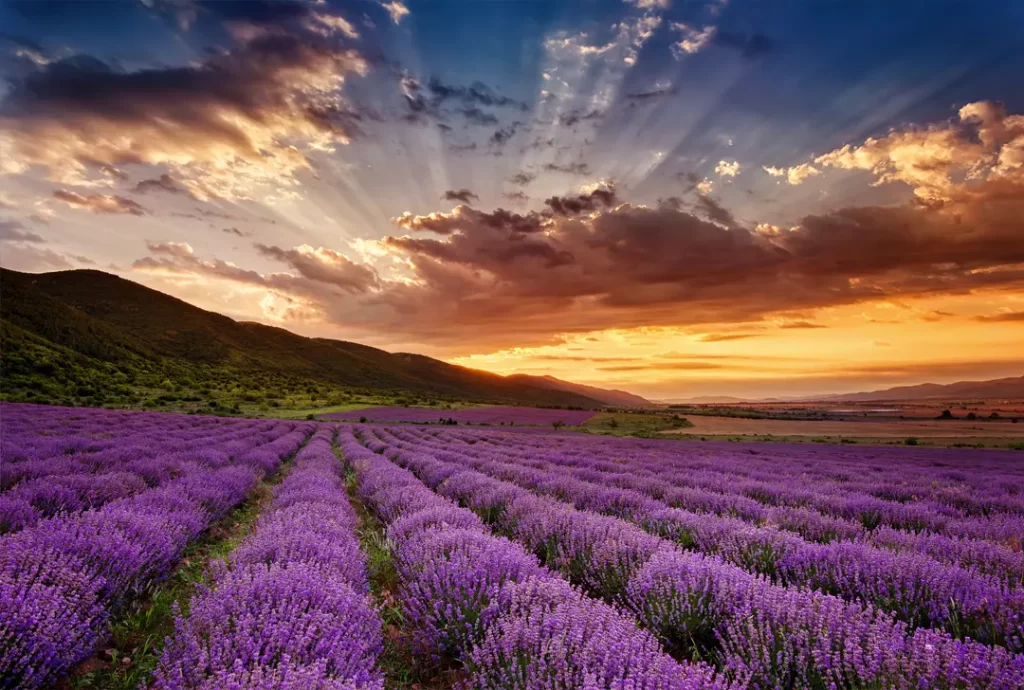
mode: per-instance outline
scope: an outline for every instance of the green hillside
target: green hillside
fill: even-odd
[[[573,391],[455,366],[421,355],[392,353],[353,343],[321,338],[306,338],[279,328],[235,320],[195,307],[173,297],[110,274],[92,270],[29,274],[3,269],[0,273],[0,398],[69,404],[133,406],[214,411],[283,408],[298,409],[378,401],[418,404],[464,401],[468,402],[593,407],[603,404],[599,399]]]

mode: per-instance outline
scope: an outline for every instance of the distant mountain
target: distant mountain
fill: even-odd
[[[820,397],[816,399],[842,402],[859,402],[864,401],[948,399],[953,400],[993,398],[1024,399],[1024,376],[982,381],[965,381],[942,385],[929,383],[911,386],[905,386],[873,391]]]
[[[571,392],[599,400],[607,405],[623,407],[647,407],[652,405],[651,401],[637,395],[625,391],[614,389],[606,389],[565,381],[549,375],[543,376],[532,376],[523,374],[509,375],[508,379],[520,381],[528,385],[556,390]]]
[[[707,396],[700,396],[688,398],[674,398],[657,401],[668,404],[724,404],[750,402],[750,399],[741,398],[730,396],[717,396],[709,395]]]
[[[164,397],[201,394],[212,389],[244,395],[243,389],[274,396],[299,395],[323,387],[357,391],[409,394],[415,399],[452,400],[595,408],[627,394],[536,377],[507,377],[453,365],[421,355],[389,352],[354,343],[329,339],[303,337],[283,329],[250,322],[238,322],[117,276],[92,269],[30,274],[0,269],[0,349],[5,398],[13,393],[37,391],[40,399],[90,404],[118,402],[152,389],[168,391]]]

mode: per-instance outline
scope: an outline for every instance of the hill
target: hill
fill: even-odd
[[[854,402],[882,400],[970,399],[989,399],[993,398],[1024,399],[1024,376],[982,381],[963,381],[950,384],[937,384],[929,383],[917,385],[897,387],[873,391],[829,396],[820,399],[844,402]]]
[[[520,381],[528,385],[555,390],[565,391],[574,393],[598,400],[608,405],[623,407],[647,407],[653,405],[650,401],[640,396],[625,391],[614,389],[606,389],[565,381],[549,375],[543,376],[534,376],[522,374],[508,375],[508,379]]]
[[[259,402],[279,406],[358,403],[358,396],[385,395],[400,403],[466,401],[595,408],[620,394],[539,377],[507,377],[454,365],[420,355],[390,352],[350,342],[300,336],[283,329],[250,322],[239,322],[114,275],[91,269],[30,274],[3,269],[0,273],[0,339],[4,398],[84,404],[136,404],[199,403],[213,408]]]

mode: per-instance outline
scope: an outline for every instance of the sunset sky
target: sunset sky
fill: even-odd
[[[1017,0],[832,0],[320,1],[250,2],[179,0],[29,2],[0,3],[0,264],[32,273],[83,267],[109,271],[238,319],[260,321],[303,333],[430,355],[499,373],[547,374],[662,399],[702,395],[789,396],[1024,374],[1024,2]]]

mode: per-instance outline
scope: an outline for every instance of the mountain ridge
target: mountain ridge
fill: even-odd
[[[156,376],[164,375],[170,389],[180,386],[202,387],[205,376],[229,387],[232,375],[243,378],[248,386],[268,390],[275,386],[297,391],[321,383],[339,388],[416,395],[442,399],[593,408],[609,404],[595,395],[604,389],[588,388],[590,396],[575,384],[508,377],[455,365],[414,353],[393,353],[353,342],[302,336],[282,328],[248,321],[238,321],[118,276],[91,269],[30,274],[0,268],[0,319],[3,325],[3,362],[7,388],[29,383],[27,379],[65,368],[93,382],[84,385],[89,390],[128,377],[131,385],[153,385]]]

